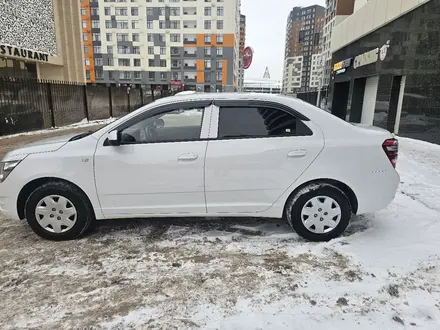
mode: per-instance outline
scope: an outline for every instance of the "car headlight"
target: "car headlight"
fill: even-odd
[[[20,155],[17,157],[15,157],[11,159],[5,160],[1,162],[0,163],[0,183],[2,183],[12,171],[27,155]]]

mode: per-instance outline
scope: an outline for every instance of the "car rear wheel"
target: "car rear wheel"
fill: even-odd
[[[330,184],[318,183],[306,187],[300,190],[296,195],[291,197],[286,205],[285,215],[291,227],[302,237],[311,241],[327,241],[341,235],[345,230],[349,224],[352,212],[349,200],[342,190]]]
[[[93,210],[87,196],[78,188],[66,182],[49,182],[40,186],[32,192],[27,200],[25,207],[25,213],[27,221],[32,230],[41,237],[51,240],[67,240],[77,238],[86,232],[94,220],[94,215]]]

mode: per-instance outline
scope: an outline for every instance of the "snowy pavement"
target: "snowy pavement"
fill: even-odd
[[[387,209],[376,213],[355,217],[346,234],[340,238],[327,243],[307,243],[290,230],[284,222],[247,219],[247,221],[143,220],[101,222],[88,237],[77,241],[55,243],[38,239],[24,223],[0,219],[0,329],[31,328],[52,329],[295,329],[440,329],[440,173],[440,146],[402,138],[398,167],[402,181],[395,200]]]

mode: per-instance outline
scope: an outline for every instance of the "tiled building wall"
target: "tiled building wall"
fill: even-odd
[[[57,46],[54,21],[53,5],[52,0],[0,0],[0,43],[27,49],[34,50],[53,55],[57,54]],[[38,31],[38,33],[33,32]]]
[[[358,55],[380,46],[390,40],[390,45],[387,56],[384,61],[379,60],[374,64],[366,65],[355,70],[351,67],[343,74],[337,75],[333,81],[339,82],[348,81],[352,84],[355,78],[379,75],[379,82],[374,120],[374,125],[390,128],[396,117],[389,114],[389,106],[393,76],[406,76],[403,103],[398,135],[416,138],[440,144],[440,67],[439,63],[440,45],[440,1],[432,0],[377,30],[356,41],[333,54],[333,64]]]

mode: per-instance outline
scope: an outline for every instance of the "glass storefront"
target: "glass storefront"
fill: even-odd
[[[0,77],[11,77],[28,78],[37,79],[37,72],[36,63],[26,62],[14,59],[4,58],[0,57]]]

